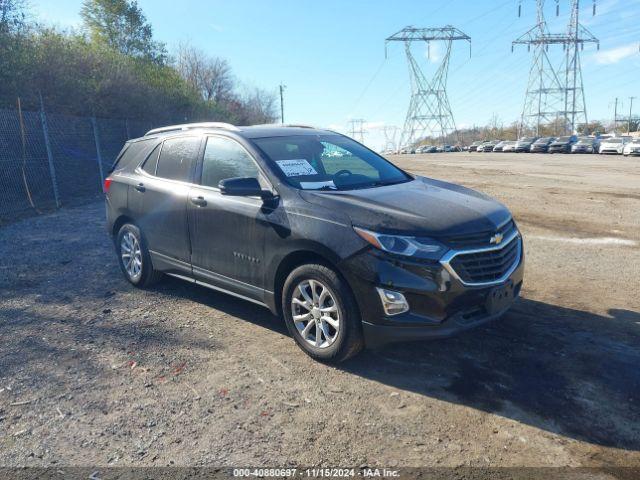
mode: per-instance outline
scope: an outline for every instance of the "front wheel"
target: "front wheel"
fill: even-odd
[[[363,347],[364,343],[360,316],[350,288],[336,272],[327,266],[318,264],[306,264],[297,268],[290,273],[284,285],[282,299],[282,310],[287,327],[297,344],[314,359],[330,362],[340,362],[357,354]]]
[[[118,256],[120,267],[126,279],[135,286],[140,287],[147,287],[157,282],[162,276],[161,272],[154,270],[149,253],[140,230],[136,225],[128,223],[121,227],[116,238],[116,249]]]

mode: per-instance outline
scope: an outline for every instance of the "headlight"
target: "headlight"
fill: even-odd
[[[439,260],[447,249],[444,245],[432,239],[421,237],[417,237],[405,236],[382,234],[356,227],[354,227],[355,232],[362,238],[370,244],[379,249],[390,253],[407,256],[414,256],[420,258],[435,260]]]

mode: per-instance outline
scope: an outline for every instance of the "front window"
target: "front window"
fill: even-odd
[[[203,158],[201,185],[218,188],[221,180],[237,177],[251,177],[255,178],[259,177],[258,169],[249,154],[235,141],[227,138],[217,137],[208,137]]]
[[[362,188],[368,188],[405,182],[412,179],[408,175],[380,156],[349,138],[339,135],[302,135],[260,138],[252,140],[274,164],[275,168],[281,172],[289,184],[296,188],[308,190],[348,190]]]
[[[583,144],[590,145],[594,143],[594,139],[588,138],[583,138],[578,141],[579,144]]]
[[[609,143],[616,144],[622,143],[622,139],[618,138],[613,138],[606,140],[605,143]]]
[[[571,140],[571,137],[567,136],[563,137],[561,137],[556,140],[556,142],[567,142]]]
[[[535,143],[539,144],[543,144],[547,143],[553,139],[550,137],[544,137],[546,138],[542,138],[536,141]]]

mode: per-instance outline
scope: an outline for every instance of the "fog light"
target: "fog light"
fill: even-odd
[[[376,289],[380,297],[385,313],[390,316],[403,313],[409,310],[409,306],[403,294],[398,292],[377,287]]]

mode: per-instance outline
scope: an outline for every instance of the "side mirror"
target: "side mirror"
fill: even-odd
[[[222,195],[235,196],[257,196],[263,199],[273,198],[273,194],[270,190],[263,190],[257,179],[252,177],[238,177],[221,180],[218,186]]]

